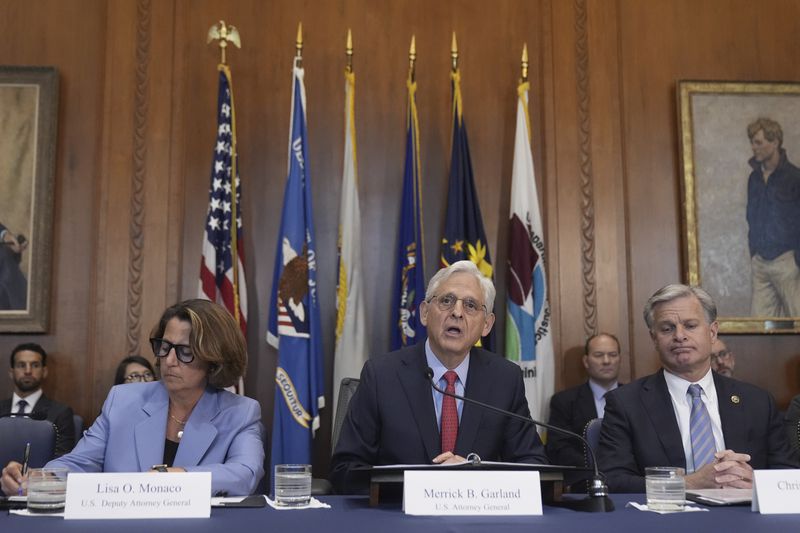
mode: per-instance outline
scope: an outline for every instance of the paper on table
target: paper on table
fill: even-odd
[[[667,511],[655,510],[649,509],[647,505],[635,502],[628,502],[626,507],[633,507],[641,511],[654,512],[660,514],[668,514],[679,513],[684,512],[709,511],[708,509],[690,506],[691,505],[686,505],[682,511]]]
[[[330,505],[322,502],[313,497],[312,496],[308,505],[294,507],[278,506],[273,499],[266,497],[267,504],[274,509],[279,510],[291,510],[314,509],[328,509],[332,507]]]
[[[52,513],[32,513],[27,510],[29,509],[11,509],[8,513],[21,516],[38,517],[44,517],[46,518],[51,517],[64,518],[64,512]]]
[[[752,500],[752,489],[730,488],[722,489],[699,489],[687,490],[687,496],[693,496],[693,500],[699,503],[707,503],[717,505],[730,505],[750,503]]]

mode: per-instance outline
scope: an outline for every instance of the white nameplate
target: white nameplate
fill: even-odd
[[[168,518],[210,518],[211,482],[211,472],[195,472],[188,473],[69,473],[67,480],[67,488],[65,512],[65,519],[113,519]]]
[[[800,507],[797,503],[800,499],[800,470],[790,469],[782,470],[754,470],[752,511],[764,514],[800,514]]]
[[[421,471],[406,471],[404,477],[404,513],[414,515],[542,515],[542,504],[539,471],[454,471],[443,469]]]

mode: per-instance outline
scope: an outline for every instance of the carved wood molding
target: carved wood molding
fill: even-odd
[[[584,331],[587,337],[597,332],[597,303],[595,269],[595,242],[592,159],[589,75],[589,62],[587,9],[586,0],[575,0],[574,4],[575,12],[577,85],[580,180],[581,234],[582,269],[583,319]]]
[[[133,168],[131,188],[131,210],[128,276],[127,304],[127,353],[134,354],[139,352],[139,341],[141,326],[143,280],[142,275],[143,261],[145,207],[144,202],[144,183],[146,170],[147,152],[146,140],[148,107],[149,103],[148,89],[149,85],[148,69],[150,54],[151,24],[151,0],[137,0],[136,62],[133,143]]]

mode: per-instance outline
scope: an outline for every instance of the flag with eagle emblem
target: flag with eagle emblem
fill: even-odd
[[[312,438],[319,426],[319,410],[324,407],[323,371],[317,281],[311,186],[307,155],[306,114],[306,100],[303,80],[304,71],[296,58],[294,67],[291,126],[289,143],[288,168],[280,230],[278,237],[270,304],[267,340],[278,352],[272,441],[271,464],[311,464]]]

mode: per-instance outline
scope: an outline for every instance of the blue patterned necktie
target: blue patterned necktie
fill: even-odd
[[[695,472],[703,466],[713,461],[716,450],[715,445],[710,416],[701,396],[703,390],[701,386],[696,384],[691,384],[688,389],[688,393],[691,397],[692,401],[692,405],[690,417],[690,432],[694,465]]]

